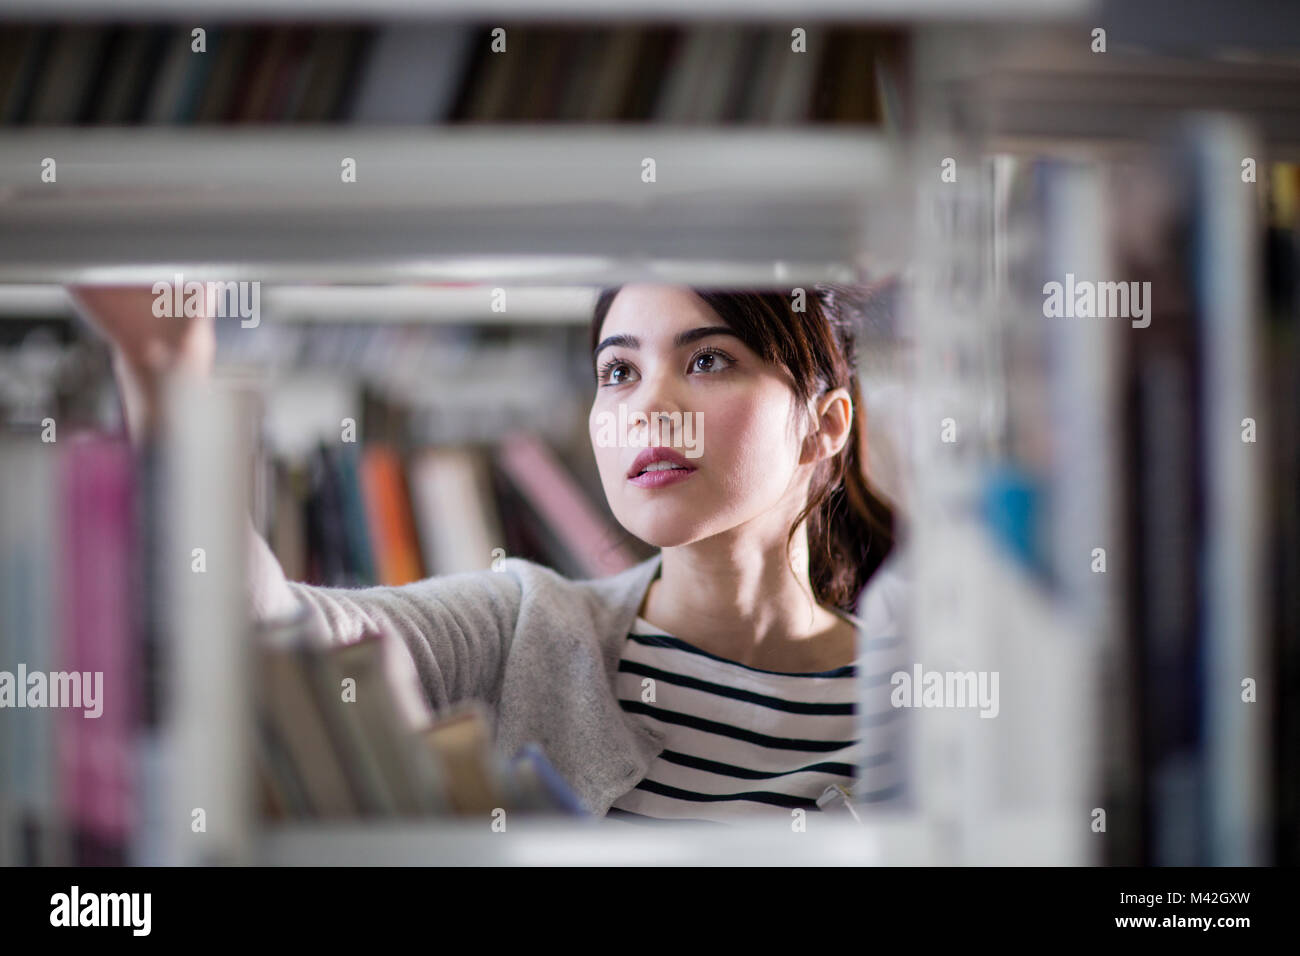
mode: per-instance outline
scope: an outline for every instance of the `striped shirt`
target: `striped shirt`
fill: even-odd
[[[623,649],[615,688],[622,708],[665,734],[664,748],[639,784],[613,802],[607,817],[635,823],[656,820],[731,822],[777,813],[788,818],[793,808],[817,811],[816,799],[831,785],[853,786],[860,777],[859,798],[881,803],[899,795],[901,779],[893,730],[900,712],[889,705],[889,676],[899,664],[897,638],[874,638],[862,645],[857,662],[831,671],[797,674],[761,670],[721,658],[672,636],[638,616]],[[857,700],[868,702],[860,720]]]

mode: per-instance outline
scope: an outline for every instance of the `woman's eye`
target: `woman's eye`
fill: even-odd
[[[708,351],[697,354],[691,361],[691,371],[696,372],[702,372],[707,373],[719,371],[727,367],[732,360],[721,352]]]
[[[616,360],[610,360],[601,367],[598,377],[598,383],[613,385],[625,384],[630,379],[631,369],[626,363]]]

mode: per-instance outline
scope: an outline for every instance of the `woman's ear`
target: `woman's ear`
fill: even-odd
[[[849,392],[843,388],[837,388],[828,391],[810,401],[809,411],[814,430],[805,438],[800,464],[811,464],[824,459],[832,458],[840,452],[850,437],[853,420],[853,404]]]

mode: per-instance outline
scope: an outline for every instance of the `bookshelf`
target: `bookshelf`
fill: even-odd
[[[1250,18],[1229,17],[1203,3],[1181,5],[1178,27],[1166,21],[1155,36],[1140,8],[1156,5],[1112,3],[1095,13],[1096,25],[1108,27],[1111,46],[1103,55],[1090,51],[1089,27],[1049,25],[1037,28],[975,26],[966,37],[942,28],[920,32],[915,54],[928,64],[943,63],[948,79],[933,82],[931,108],[941,115],[942,128],[985,145],[993,153],[1120,158],[1139,152],[1181,112],[1226,112],[1250,123],[1269,156],[1294,162],[1300,155],[1296,102],[1300,102],[1300,64],[1272,46],[1294,30],[1281,19],[1283,7],[1258,7]],[[933,78],[939,74],[924,65],[916,75]],[[1236,45],[1226,37],[1242,34]],[[1207,19],[1220,21],[1210,30]]]
[[[1018,239],[1002,218],[1008,180],[989,156],[1062,160],[1048,178],[1070,215],[1048,227],[1043,248],[1054,267],[1109,268],[1104,193],[1091,164],[1142,154],[1151,118],[1200,103],[1230,107],[1255,124],[1270,158],[1295,157],[1295,71],[1279,65],[1111,59],[1079,65],[1078,18],[1093,6],[1074,2],[987,5],[974,12],[957,3],[740,5],[714,2],[624,7],[616,15],[692,18],[858,17],[914,23],[919,135],[904,139],[876,127],[684,128],[654,124],[435,126],[428,128],[7,128],[0,144],[0,316],[67,316],[61,282],[150,282],[170,273],[264,280],[267,324],[427,323],[478,327],[510,324],[575,333],[587,322],[595,286],[636,280],[783,286],[915,268],[902,328],[913,391],[901,425],[912,528],[915,636],[925,659],[975,661],[1028,689],[1006,701],[1016,718],[990,727],[939,712],[920,713],[912,758],[924,783],[916,813],[863,826],[818,821],[805,835],[746,828],[680,838],[562,823],[520,822],[508,841],[479,827],[450,823],[237,826],[215,857],[276,865],[619,863],[1085,864],[1127,861],[1087,830],[1089,809],[1105,802],[1119,843],[1131,808],[1097,792],[1102,778],[1123,780],[1136,730],[1100,712],[1106,702],[1125,707],[1137,691],[1124,683],[1123,588],[1054,553],[1049,564],[1070,570],[1051,587],[1006,551],[1005,528],[991,530],[980,508],[990,468],[1006,460],[1013,438],[1007,340],[1027,331],[1005,267]],[[1117,403],[1115,330],[1074,328],[1051,342],[1059,351],[1043,407],[1071,410],[1061,458],[1090,464],[1051,474],[1071,506],[1055,516],[1070,539],[1118,535],[1120,454],[1105,432]],[[1249,813],[1218,817],[1216,853],[1255,852],[1249,827],[1260,814],[1257,726],[1236,716],[1216,723],[1215,758],[1236,768],[1215,798]],[[488,7],[389,2],[364,9],[368,18],[616,16],[577,0],[569,6],[505,1]],[[981,15],[1073,17],[1065,29],[1050,34],[954,22]],[[1259,552],[1252,525],[1220,525],[1216,554]],[[107,14],[106,3],[12,4],[11,15]],[[1216,615],[1244,594],[1243,572],[1217,565]],[[955,412],[970,438],[949,450],[935,445],[936,421]],[[241,756],[225,752],[205,767],[206,780],[239,779]],[[938,186],[934,157],[958,157],[960,189]],[[184,9],[217,21],[255,11],[207,3]],[[179,16],[173,2],[134,4],[129,17]],[[1150,108],[1119,109],[1130,86],[1150,83]],[[355,4],[311,5],[314,19],[355,18]],[[485,307],[484,292],[506,285],[512,306],[504,316]],[[38,183],[42,156],[59,156],[58,186]],[[1217,653],[1257,663],[1258,646],[1217,644]],[[290,1],[256,12],[268,18],[300,16],[307,6]],[[210,491],[236,480],[230,462],[205,478]],[[339,182],[341,156],[359,158],[358,182]],[[1037,56],[998,59],[1026,36]],[[640,182],[640,160],[656,158],[658,182]],[[238,668],[239,661],[193,659],[187,668]],[[193,466],[204,451],[191,444],[176,464]],[[1240,366],[1242,342],[1223,340],[1224,350]],[[1244,477],[1218,460],[1222,484]],[[211,530],[223,526],[216,512],[201,516]],[[1220,486],[1220,521],[1231,509]]]
[[[1260,308],[1261,258],[1250,251],[1264,232],[1265,196],[1287,180],[1243,188],[1242,157],[1268,164],[1295,161],[1296,65],[1264,56],[1188,57],[1187,50],[1218,52],[1209,33],[1189,36],[1181,56],[1115,44],[1105,57],[1089,53],[1083,28],[1036,31],[926,31],[916,47],[923,134],[918,155],[957,158],[957,182],[919,179],[917,306],[911,314],[917,350],[910,489],[915,498],[915,566],[927,599],[914,608],[923,652],[985,656],[1028,616],[1038,622],[1047,674],[1077,666],[1080,680],[1039,701],[1035,720],[1058,727],[1065,750],[1094,765],[1083,777],[1056,772],[1063,789],[1047,795],[1001,780],[1001,800],[1076,808],[1076,825],[1048,838],[1079,862],[1255,865],[1294,853],[1294,843],[1266,845],[1277,781],[1264,764],[1287,764],[1288,747],[1271,738],[1280,722],[1216,682],[1226,674],[1293,672],[1296,640],[1284,562],[1274,560],[1271,598],[1227,568],[1257,568],[1275,548],[1257,524],[1265,471],[1295,457],[1289,449],[1267,462],[1243,444],[1241,418],[1226,422],[1229,407],[1280,414],[1260,398],[1257,368],[1269,351],[1279,351],[1272,388],[1295,377],[1294,298],[1286,318]],[[990,834],[985,821],[961,820],[1006,748],[986,749],[954,723],[935,718],[921,728],[920,760],[930,757],[928,807],[964,838],[980,843]],[[1160,334],[1131,330],[1126,322],[1044,322],[1042,283],[1066,274],[1157,276]],[[1004,604],[1018,610],[995,624],[980,612],[1008,574],[1024,592]],[[1034,502],[1012,523],[989,512],[989,488]],[[1200,609],[1179,617],[1153,595],[1195,591]],[[933,437],[945,415],[968,429],[947,449]],[[1151,250],[1185,248],[1196,265],[1172,267]],[[1281,465],[1279,515],[1285,515],[1294,473]],[[1197,526],[1186,501],[1205,490],[1206,523]],[[1102,545],[1112,562],[1103,574],[1083,556]],[[1107,836],[1087,829],[1087,813],[1108,813]],[[1187,410],[1201,387],[1207,397],[1204,414]],[[1269,231],[1294,233],[1294,214]],[[1295,262],[1274,257],[1271,268],[1294,271]],[[1025,376],[1031,354],[1046,372]],[[1145,444],[1162,429],[1176,442]],[[1171,528],[1193,528],[1188,538],[1171,538]]]

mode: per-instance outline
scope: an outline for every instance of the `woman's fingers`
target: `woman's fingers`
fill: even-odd
[[[67,289],[75,306],[91,325],[105,335],[124,360],[142,372],[155,375],[173,366],[204,375],[210,368],[216,345],[211,320],[205,316],[157,316],[154,307],[158,297],[149,286],[72,286]]]

